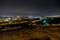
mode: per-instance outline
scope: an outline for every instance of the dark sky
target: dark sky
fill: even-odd
[[[33,16],[37,16],[42,15],[40,16],[53,15],[59,15],[60,13],[60,1],[56,0],[1,0],[0,3],[0,15],[2,16],[6,15],[4,16],[8,16],[9,14],[9,16],[14,15],[15,16],[16,15],[27,16],[32,15]]]

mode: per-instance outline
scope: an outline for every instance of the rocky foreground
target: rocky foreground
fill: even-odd
[[[45,38],[49,37],[50,39],[51,40],[60,40],[60,28],[44,28],[37,27],[33,28],[26,28],[20,29],[10,30],[4,31],[0,31],[0,40],[23,40],[36,39],[37,38],[38,39]]]

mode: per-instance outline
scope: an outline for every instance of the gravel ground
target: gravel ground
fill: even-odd
[[[52,40],[60,40],[60,28],[45,28],[35,27],[34,29],[32,28],[26,28],[20,29],[10,30],[4,31],[0,31],[0,40],[28,40],[34,38],[39,38],[48,37]]]

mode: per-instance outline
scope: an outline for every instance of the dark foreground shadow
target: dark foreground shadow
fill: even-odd
[[[48,38],[38,38],[28,39],[31,40],[50,40],[49,36]]]

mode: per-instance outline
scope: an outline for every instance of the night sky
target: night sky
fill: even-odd
[[[0,16],[40,16],[53,15],[59,15],[60,13],[60,1],[58,0],[1,0],[0,3]]]

